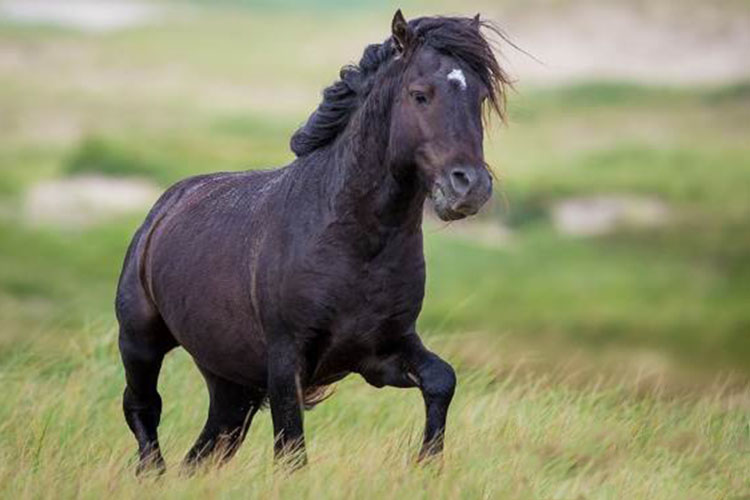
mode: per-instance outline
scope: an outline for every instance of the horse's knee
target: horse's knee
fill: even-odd
[[[455,391],[456,383],[456,376],[455,371],[451,365],[437,356],[432,356],[428,362],[421,367],[419,375],[421,388],[426,398],[450,401]]]

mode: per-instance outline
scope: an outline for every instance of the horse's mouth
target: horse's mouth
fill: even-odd
[[[475,214],[477,210],[470,211],[465,209],[466,207],[459,202],[449,200],[444,191],[443,187],[437,182],[430,194],[430,195],[436,215],[443,221],[453,221],[462,219],[469,215]]]
[[[462,219],[476,214],[484,203],[473,204],[466,200],[451,198],[446,194],[442,185],[436,183],[430,193],[430,195],[436,215],[443,221],[453,221]]]

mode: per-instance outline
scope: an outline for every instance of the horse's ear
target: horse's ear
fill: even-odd
[[[480,19],[480,15],[478,12],[473,18],[471,22],[472,27],[479,30],[481,22]]]
[[[413,39],[413,31],[406,21],[400,9],[398,9],[394,15],[391,26],[394,43],[396,50],[400,53],[404,53],[409,47]]]

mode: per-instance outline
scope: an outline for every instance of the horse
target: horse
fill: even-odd
[[[439,219],[451,221],[474,215],[491,196],[493,179],[483,155],[484,125],[493,110],[502,116],[508,77],[499,65],[484,31],[494,25],[477,17],[420,17],[407,22],[399,9],[392,18],[391,34],[384,42],[367,46],[358,64],[343,67],[337,81],[324,90],[322,102],[290,139],[294,161],[278,169],[215,173],[182,179],[164,192],[135,233],[124,259],[115,301],[120,351],[126,382],[122,405],[125,419],[139,446],[137,472],[166,470],[157,435],[162,403],[156,384],[165,353],[180,345],[191,355],[205,380],[210,398],[207,422],[182,464],[190,470],[211,456],[221,464],[232,457],[242,442],[257,410],[269,405],[274,433],[274,457],[300,466],[306,463],[302,411],[324,399],[331,384],[354,372],[374,387],[420,388],[427,416],[418,460],[441,455],[447,415],[457,382],[453,367],[423,345],[415,325],[423,303],[425,279],[422,227],[423,207],[429,198]]]

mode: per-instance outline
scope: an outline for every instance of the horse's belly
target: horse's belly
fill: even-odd
[[[247,310],[236,306],[223,307],[216,303],[221,294],[213,293],[200,294],[187,292],[178,303],[184,307],[159,307],[160,311],[172,334],[180,344],[194,359],[201,368],[240,384],[261,387],[266,386],[266,348],[260,329]]]
[[[235,270],[241,267],[242,259],[230,252],[211,251],[212,246],[201,240],[193,241],[181,234],[171,236],[170,244],[155,245],[151,273],[151,284],[153,296],[159,312],[175,338],[191,355],[201,368],[238,383],[257,386],[266,386],[266,364],[265,341],[258,323],[251,310],[243,280]],[[190,252],[180,252],[180,248],[187,248]]]

